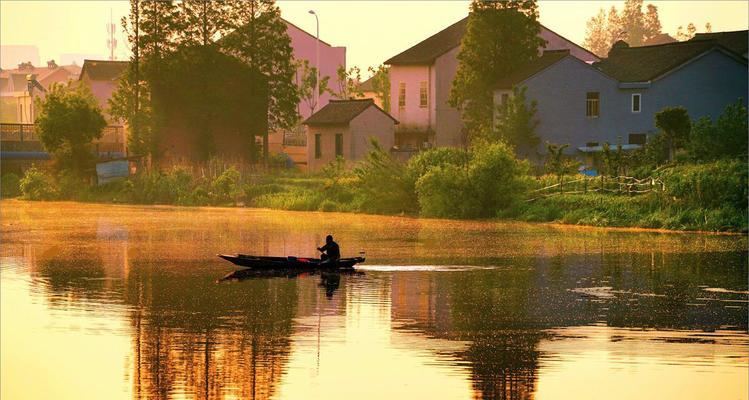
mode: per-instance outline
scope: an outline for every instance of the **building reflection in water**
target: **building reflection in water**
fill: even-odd
[[[546,244],[535,255],[468,255],[467,243],[457,236],[440,236],[433,225],[414,233],[411,225],[404,227],[405,244],[395,249],[393,259],[381,254],[375,261],[388,266],[409,254],[426,263],[475,265],[461,270],[369,271],[362,275],[335,274],[249,278],[234,282],[215,283],[231,266],[205,256],[228,240],[236,249],[242,245],[259,254],[304,254],[325,236],[315,226],[281,230],[243,231],[227,222],[207,229],[182,226],[174,231],[142,230],[101,216],[87,227],[71,233],[63,229],[39,238],[33,245],[12,245],[2,251],[4,257],[15,251],[29,266],[33,291],[45,297],[51,309],[103,314],[128,320],[131,345],[127,380],[134,399],[200,398],[208,399],[292,397],[329,391],[332,397],[364,390],[360,385],[383,385],[375,378],[398,372],[396,379],[408,379],[427,396],[437,398],[448,393],[483,399],[531,399],[537,391],[545,357],[542,344],[572,333],[559,328],[601,325],[616,328],[674,329],[712,331],[731,328],[746,333],[747,309],[745,300],[728,303],[729,295],[704,290],[710,287],[736,289],[736,300],[746,299],[747,255],[741,251],[719,251],[706,245],[704,252],[670,252],[656,246],[652,252],[625,253],[612,237],[586,238],[584,246],[560,240],[563,251]],[[429,258],[428,251],[452,243],[441,258]],[[313,388],[310,382],[334,382],[341,387]],[[344,379],[369,374],[375,380]],[[394,387],[392,393],[409,393],[407,387]]]

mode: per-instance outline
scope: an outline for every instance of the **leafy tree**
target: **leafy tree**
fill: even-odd
[[[389,66],[385,65],[381,65],[376,68],[369,66],[368,71],[372,73],[372,85],[375,92],[382,102],[383,108],[386,112],[390,112],[390,89]]]
[[[546,167],[547,173],[552,173],[556,175],[561,177],[565,172],[564,154],[564,150],[570,146],[569,144],[563,144],[559,145],[548,142],[546,142],[547,156],[546,163]]]
[[[273,0],[227,0],[232,32],[221,40],[222,49],[234,55],[254,69],[267,76],[269,100],[268,108],[269,118],[268,125],[270,130],[290,129],[298,122],[297,107],[299,100],[299,92],[294,80],[296,73],[296,65],[293,60],[293,51],[290,38],[287,33],[287,27],[281,16],[281,12]],[[266,145],[263,152],[267,152]]]
[[[648,39],[652,38],[660,34],[662,29],[661,23],[659,19],[658,11],[657,7],[651,4],[647,4],[647,11],[644,17],[644,37]]]
[[[626,0],[621,14],[613,5],[607,14],[603,8],[599,9],[598,14],[590,18],[587,23],[584,46],[599,56],[605,57],[615,42],[619,40],[625,40],[632,46],[639,46],[661,33],[662,27],[659,18],[657,7],[651,4],[646,5],[646,11],[643,13],[643,0]]]
[[[737,158],[746,157],[748,152],[747,125],[747,109],[741,100],[727,106],[723,113],[718,117],[715,123],[708,117],[703,117],[694,122],[689,137],[688,152],[691,158],[697,161],[710,161],[722,158]]]
[[[677,28],[676,39],[680,41],[686,41],[691,39],[695,36],[696,32],[696,27],[691,21],[687,26],[686,31],[685,32],[683,26],[680,26]]]
[[[40,140],[46,150],[55,155],[61,169],[67,169],[81,176],[87,169],[91,168],[95,158],[91,146],[92,140],[100,138],[106,122],[93,96],[82,86],[75,90],[71,90],[59,84],[54,84],[50,88],[45,98],[38,101],[39,114],[36,121],[36,125]]]
[[[316,68],[310,65],[308,60],[300,60],[298,63],[298,67],[301,72],[300,75],[301,76],[298,89],[299,91],[299,96],[308,106],[311,114],[315,112],[317,109],[319,97],[328,90],[329,80],[330,77],[326,76],[320,78],[320,84],[317,86],[318,73]],[[318,93],[315,95],[315,88],[318,87]]]
[[[673,160],[674,152],[676,148],[681,147],[687,142],[691,128],[691,122],[687,110],[682,107],[668,107],[655,114],[655,124],[660,130],[668,144],[669,154],[669,160]]]
[[[504,141],[513,147],[518,154],[528,154],[541,142],[535,130],[539,123],[535,116],[537,109],[537,104],[536,100],[529,102],[526,99],[526,87],[513,87],[513,96],[509,96],[508,100],[499,106],[497,110],[497,116],[493,133],[493,139]]]
[[[346,70],[344,66],[340,65],[337,69],[336,73],[338,81],[338,88],[330,91],[332,95],[338,99],[353,99],[364,96],[363,94],[358,88],[358,86],[361,81],[361,72],[359,67],[354,66]]]
[[[583,46],[598,56],[605,56],[608,52],[612,45],[607,28],[606,12],[602,7],[598,14],[587,21],[586,26],[586,35]]]
[[[466,31],[461,44],[461,50],[457,57],[459,63],[449,100],[450,105],[461,109],[461,116],[470,133],[491,126],[494,108],[492,94],[492,88],[496,80],[537,57],[539,48],[545,46],[545,41],[539,37],[541,26],[539,21],[536,0],[516,0],[497,2],[474,0],[471,4]]]

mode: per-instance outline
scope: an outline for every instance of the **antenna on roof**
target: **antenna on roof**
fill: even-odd
[[[109,60],[115,60],[115,52],[117,45],[117,41],[115,37],[116,30],[116,26],[113,22],[112,14],[112,10],[110,7],[110,21],[107,25],[107,34],[108,32],[107,46],[110,51],[110,55]]]

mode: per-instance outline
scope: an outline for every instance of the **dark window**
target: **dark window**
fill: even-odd
[[[632,94],[631,109],[632,113],[639,113],[641,110],[641,95],[639,94]]]
[[[646,134],[636,133],[638,134],[629,134],[629,144],[641,145],[645,145],[646,144],[647,136]]]
[[[399,85],[399,98],[398,96],[399,107],[405,107],[406,103],[406,83],[404,82],[400,82]]]
[[[586,95],[586,116],[590,118],[595,118],[599,117],[599,92],[588,92]]]
[[[322,155],[321,146],[321,134],[315,134],[315,157],[316,159],[320,159]]]
[[[503,93],[501,96],[501,104],[504,105],[508,103],[509,99],[509,94],[507,93]]]
[[[420,107],[423,108],[427,107],[428,103],[428,97],[427,82],[425,81],[421,81],[420,84]]]
[[[336,134],[335,137],[335,155],[338,156],[343,156],[343,134]]]

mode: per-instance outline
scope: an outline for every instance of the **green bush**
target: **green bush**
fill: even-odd
[[[494,216],[514,206],[523,196],[529,186],[528,177],[529,167],[527,162],[516,159],[513,150],[503,143],[494,143],[485,145],[475,150],[471,159],[464,165],[450,164],[430,168],[415,184],[422,215],[440,217],[467,218],[477,218]]]
[[[405,166],[392,158],[390,154],[382,148],[374,139],[371,143],[372,149],[353,171],[357,180],[350,181],[350,186],[355,187],[355,194],[357,206],[361,211],[367,212],[393,214],[402,213],[412,213],[416,211],[417,201],[414,188],[415,184],[413,180],[409,178]],[[338,200],[342,203],[349,203],[354,197],[349,198],[339,196]]]
[[[747,127],[747,108],[739,101],[727,106],[722,115],[718,117],[715,123],[708,117],[704,117],[694,122],[687,147],[689,157],[696,161],[709,161],[721,158],[734,158],[746,156],[748,151]]]
[[[2,175],[1,182],[0,195],[4,198],[8,198],[15,197],[21,194],[20,185],[20,179],[17,174],[11,173],[6,174]]]
[[[20,181],[20,189],[25,199],[34,200],[52,200],[57,198],[58,194],[58,190],[52,177],[52,176],[34,166],[33,166],[25,172],[24,176]]]
[[[690,206],[711,209],[717,209],[727,205],[739,210],[746,210],[749,182],[746,163],[738,160],[721,160],[705,164],[697,164],[679,165],[659,171],[659,175],[664,181],[667,195],[682,200]]]
[[[421,152],[417,154],[409,160],[407,167],[408,174],[414,182],[427,173],[431,168],[439,166],[442,167],[449,165],[464,166],[471,160],[471,153],[463,149],[446,147],[440,147]]]

